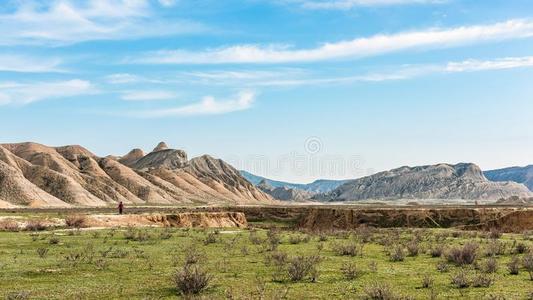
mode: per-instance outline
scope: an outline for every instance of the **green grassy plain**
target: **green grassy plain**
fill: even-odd
[[[506,234],[497,239],[490,239],[486,233],[435,229],[376,229],[357,232],[335,232],[315,234],[279,229],[280,243],[275,251],[271,251],[266,229],[249,230],[235,229],[220,229],[120,228],[101,230],[56,230],[36,232],[0,232],[0,297],[12,299],[172,299],[180,296],[171,278],[184,263],[185,254],[192,246],[202,254],[199,264],[213,276],[208,288],[195,297],[210,299],[366,299],[368,287],[375,283],[387,284],[395,295],[400,295],[407,299],[530,299],[533,288],[528,272],[520,265],[519,275],[510,275],[506,265],[515,255],[522,259],[525,254],[514,254],[517,243],[523,243],[532,250],[533,246],[532,236],[525,234],[514,235]],[[293,282],[273,263],[269,263],[267,258],[278,251],[284,252],[290,257],[300,254],[306,256],[317,255],[321,257],[315,282],[308,276],[301,281]],[[476,264],[460,267],[447,263],[449,271],[439,272],[435,266],[446,259],[431,256],[428,250],[442,244],[447,249],[467,242],[479,242]],[[498,265],[496,273],[486,274],[495,281],[488,288],[480,287],[457,288],[451,284],[451,277],[461,269],[465,269],[469,278],[484,273],[483,267],[487,260],[486,251],[496,242],[504,251],[495,256]],[[359,273],[355,279],[346,279],[340,268],[347,263],[354,263]],[[341,255],[334,249],[340,245],[358,245],[357,256]],[[399,246],[404,250],[405,260],[392,262],[388,253]],[[420,250],[418,256],[409,256],[406,246],[416,239]],[[423,277],[429,277],[433,284],[428,288],[422,288]]]

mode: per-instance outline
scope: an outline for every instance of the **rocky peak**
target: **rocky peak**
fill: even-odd
[[[152,152],[156,152],[164,150],[168,150],[169,148],[166,143],[162,141],[163,142],[159,142],[157,146],[154,148]]]
[[[119,159],[118,161],[123,164],[129,166],[133,165],[136,162],[140,159],[145,156],[145,155],[144,151],[138,148],[134,148],[136,149],[133,149],[127,154]]]

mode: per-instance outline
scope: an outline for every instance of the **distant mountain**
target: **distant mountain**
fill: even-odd
[[[379,173],[373,175],[350,181],[327,193],[314,196],[318,200],[341,201],[375,199],[384,200],[407,199],[459,199],[482,200],[497,200],[501,198],[508,198],[514,196],[525,198],[533,195],[524,185],[513,182],[492,182],[487,179],[477,165],[468,163],[455,164],[457,165],[441,164],[428,166],[408,167],[403,167]]]
[[[484,174],[489,180],[498,182],[501,181],[511,181],[524,184],[533,192],[533,164],[525,167],[512,167],[501,169],[486,171],[485,170]]]
[[[225,162],[206,155],[188,160],[185,152],[181,150],[169,149],[165,143],[161,143],[151,152],[147,154],[136,148],[123,157],[108,156],[100,158],[83,147],[75,145],[59,147],[52,147],[34,143],[18,143],[16,144],[0,144],[0,207],[16,207],[20,206],[41,207],[99,206],[115,205],[120,201],[129,204],[208,204],[273,204],[278,202],[251,184],[234,168]]]
[[[243,177],[256,186],[260,184],[263,181],[270,186],[274,188],[283,187],[297,189],[313,193],[325,193],[330,191],[336,188],[349,180],[328,180],[322,179],[316,180],[311,183],[307,184],[299,184],[280,181],[272,180],[264,177],[258,176],[243,170],[239,171]]]
[[[274,187],[268,184],[268,183],[264,178],[256,187],[273,197],[275,199],[285,201],[305,201],[310,199],[316,194],[311,192],[300,189],[285,186],[279,187]]]

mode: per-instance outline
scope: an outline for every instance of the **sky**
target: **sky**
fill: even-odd
[[[150,151],[161,140],[171,147],[186,150],[190,157],[207,154],[224,159],[237,168],[278,180],[309,182],[318,178],[342,179],[360,177],[396,167],[446,163],[473,162],[485,170],[533,163],[533,7],[530,0],[248,0],[48,0],[5,0],[0,5],[0,143],[31,141],[53,146],[80,144],[99,155],[123,155],[134,147]]]

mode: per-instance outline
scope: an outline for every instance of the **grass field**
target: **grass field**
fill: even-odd
[[[183,296],[176,286],[174,279],[178,270],[205,272],[210,284],[193,297],[209,299],[422,299],[532,299],[533,285],[527,267],[533,268],[533,234],[508,235],[496,233],[425,229],[379,229],[365,228],[352,232],[304,233],[283,228],[273,229],[218,229],[118,228],[102,230],[58,230],[31,232],[0,232],[0,296],[9,299],[169,299]],[[518,275],[511,275],[508,264],[514,259],[518,271]],[[473,245],[471,249],[463,249],[464,244]]]

